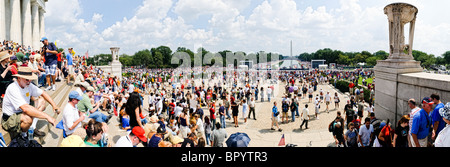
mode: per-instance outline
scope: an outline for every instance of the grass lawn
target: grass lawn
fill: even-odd
[[[373,83],[373,78],[367,78],[366,81],[367,84],[369,84]],[[360,77],[358,83],[358,85],[362,85],[362,79],[364,78]]]

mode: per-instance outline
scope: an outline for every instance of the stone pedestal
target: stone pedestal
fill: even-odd
[[[112,55],[113,60],[111,64],[111,74],[114,76],[116,76],[120,79],[118,80],[122,80],[122,65],[119,60],[119,52],[120,48],[116,47],[113,47],[109,49],[111,49]]]
[[[392,124],[396,124],[397,120],[401,117],[404,106],[399,101],[399,95],[402,90],[399,89],[399,76],[403,74],[422,72],[423,70],[420,65],[420,62],[414,61],[412,54],[412,50],[414,35],[416,16],[418,12],[417,8],[409,4],[403,3],[394,3],[385,7],[384,12],[388,16],[389,28],[390,55],[387,60],[377,61],[377,65],[374,67],[375,75],[375,112],[377,118],[386,120],[390,119]],[[405,44],[404,25],[410,22],[409,44]]]
[[[412,61],[405,61],[389,60],[379,61],[378,60],[377,64],[374,68],[375,76],[375,101],[376,117],[383,120],[391,119],[391,122],[401,117],[404,106],[400,106],[398,100],[398,95],[400,91],[398,85],[399,81],[399,77],[401,74],[421,72],[424,70],[421,67],[419,62],[411,60]]]

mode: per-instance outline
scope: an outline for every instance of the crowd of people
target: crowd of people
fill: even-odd
[[[418,108],[414,99],[408,100],[412,113],[402,117],[396,124],[395,129],[391,127],[390,121],[377,120],[372,102],[366,103],[361,95],[365,93],[350,84],[350,99],[344,107],[343,113],[339,111],[341,99],[337,92],[325,91],[317,86],[321,84],[327,84],[330,79],[339,80],[348,80],[352,83],[358,82],[358,77],[373,77],[373,71],[321,71],[317,70],[303,71],[238,71],[217,72],[212,68],[198,67],[188,71],[184,69],[157,69],[125,68],[123,77],[119,78],[87,64],[79,56],[74,56],[72,47],[60,53],[55,44],[44,37],[41,41],[44,47],[37,51],[25,50],[8,42],[3,42],[3,50],[0,54],[0,91],[2,95],[2,128],[10,133],[12,139],[23,139],[46,135],[36,129],[37,119],[44,119],[62,129],[64,138],[60,146],[123,147],[135,147],[141,144],[146,147],[223,147],[228,134],[226,129],[232,127],[237,128],[249,119],[257,120],[257,102],[273,104],[271,115],[271,130],[283,131],[278,124],[289,124],[299,118],[302,122],[299,129],[308,128],[309,119],[319,119],[320,107],[326,107],[324,111],[337,110],[337,118],[327,127],[334,137],[336,146],[351,147],[378,147],[449,146],[447,124],[450,118],[450,104],[443,105],[438,94],[434,94],[421,100],[422,109]],[[70,93],[67,105],[61,110],[46,91],[56,91],[55,82],[64,81],[78,88]],[[128,132],[113,144],[108,133],[111,118],[118,119],[121,129]],[[56,114],[62,114],[62,121],[58,123],[54,118],[44,113],[47,103],[51,105]],[[280,106],[274,99],[278,93],[275,86],[279,82],[286,84]],[[25,52],[24,58],[18,61],[15,55],[20,51]],[[308,99],[307,104],[301,105],[300,99]],[[374,85],[362,83],[372,91]],[[313,106],[314,111],[310,114],[308,106]],[[144,97],[148,100],[145,104]]]

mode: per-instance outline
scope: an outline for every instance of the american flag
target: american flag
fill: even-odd
[[[284,134],[283,134],[281,139],[278,145],[279,146],[284,146],[285,144],[285,138]]]
[[[87,65],[87,59],[89,58],[89,54],[87,49],[87,52],[85,54],[85,60],[84,65]]]

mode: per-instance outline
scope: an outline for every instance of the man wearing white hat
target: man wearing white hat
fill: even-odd
[[[2,108],[3,111],[2,122],[1,122],[3,129],[9,132],[12,138],[16,137],[17,135],[21,134],[25,137],[27,132],[34,123],[33,119],[45,119],[54,126],[55,124],[55,118],[52,117],[43,112],[45,104],[43,102],[39,103],[40,107],[36,108],[30,105],[30,98],[42,96],[45,100],[51,104],[55,112],[58,114],[60,113],[60,109],[48,94],[32,84],[30,84],[32,80],[37,79],[37,75],[33,74],[32,69],[28,67],[19,67],[18,74],[12,76],[18,77],[14,83],[10,84],[7,89],[5,95]]]

